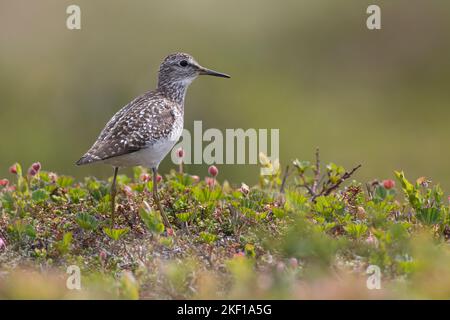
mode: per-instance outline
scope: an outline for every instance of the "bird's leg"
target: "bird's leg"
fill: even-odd
[[[164,211],[159,199],[157,185],[157,170],[156,168],[152,168],[152,172],[153,172],[152,176],[153,184],[153,196],[154,200],[157,205],[166,226],[167,227],[171,228],[171,225]]]
[[[115,223],[115,206],[116,188],[116,180],[118,172],[118,167],[114,167],[114,175],[111,187],[111,228],[113,228]]]

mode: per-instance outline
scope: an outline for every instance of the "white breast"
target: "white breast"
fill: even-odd
[[[149,168],[157,168],[161,162],[171,150],[178,141],[183,131],[183,118],[179,117],[174,123],[173,129],[168,136],[152,144],[147,147],[135,152],[112,158],[105,160],[104,163],[119,167],[124,167],[143,166]]]

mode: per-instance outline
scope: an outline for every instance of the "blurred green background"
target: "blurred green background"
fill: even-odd
[[[450,190],[449,150],[446,143],[450,137],[448,125],[450,87],[450,2],[410,0],[371,1],[357,0],[338,1],[212,0],[172,1],[42,0],[38,1],[0,0],[0,176],[7,176],[8,166],[17,161],[27,166],[34,161],[42,161],[44,169],[81,177],[90,174],[106,178],[112,169],[101,165],[77,167],[73,164],[91,145],[109,118],[131,99],[156,85],[156,74],[160,61],[171,51],[189,52],[203,65],[231,74],[231,80],[201,78],[192,85],[187,95],[185,127],[191,129],[194,120],[203,120],[203,128],[280,128],[280,161],[284,165],[294,158],[312,159],[315,147],[320,146],[323,162],[332,161],[349,167],[362,162],[363,168],[355,175],[359,180],[393,177],[392,170],[403,169],[411,179],[426,175]],[[236,182],[256,183],[258,166],[220,165],[220,178]],[[369,4],[379,4],[382,10],[382,31],[369,31],[366,27],[366,9]],[[82,29],[74,32],[66,29],[66,6],[76,4],[81,7]],[[205,175],[205,167],[190,165],[189,172]],[[161,167],[163,173],[173,166],[168,156]]]

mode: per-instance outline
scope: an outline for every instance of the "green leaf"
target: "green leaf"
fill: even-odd
[[[80,201],[85,199],[88,195],[88,191],[86,189],[76,188],[70,188],[68,192],[68,194],[70,198],[73,203],[80,203]]]
[[[199,236],[201,241],[208,244],[211,244],[217,240],[217,236],[208,232],[201,232]]]
[[[395,175],[400,182],[402,186],[403,190],[407,197],[410,204],[414,209],[418,210],[421,208],[422,204],[422,198],[417,187],[410,183],[405,177],[404,173],[402,172],[394,171]]]
[[[184,222],[188,222],[191,218],[193,214],[192,212],[185,212],[181,213],[177,213],[176,216],[180,221],[184,223]]]
[[[286,211],[282,209],[274,207],[272,210],[273,215],[277,218],[280,219],[284,218],[286,215]]]
[[[416,214],[416,218],[421,222],[424,224],[429,225],[433,225],[437,224],[441,222],[441,211],[437,208],[432,207],[430,208],[423,208],[418,210]]]
[[[330,175],[335,176],[339,176],[345,173],[345,169],[343,166],[339,166],[334,163],[329,163],[326,167],[327,170]]]
[[[311,163],[308,161],[301,161],[297,159],[293,161],[293,164],[297,169],[299,173],[299,174],[303,174],[307,169],[311,168]]]
[[[206,203],[220,199],[222,195],[222,191],[221,188],[215,188],[211,190],[212,189],[202,186],[197,186],[193,188],[193,190],[194,198],[201,203]]]
[[[287,210],[302,212],[308,210],[308,198],[299,192],[289,191],[286,194],[286,205],[285,205]]]
[[[160,234],[164,232],[165,228],[160,215],[159,212],[157,212],[153,210],[147,205],[146,207],[141,207],[140,212],[140,216],[144,223],[151,233],[159,235]]]
[[[386,199],[387,194],[387,190],[382,186],[380,185],[375,188],[374,197],[374,199],[376,202],[380,202]]]
[[[104,233],[113,240],[117,241],[127,233],[129,232],[129,228],[118,229],[106,228],[107,227],[103,228]]]
[[[16,220],[14,223],[8,226],[8,231],[12,233],[12,235],[20,240],[24,237],[22,236],[27,236],[33,240],[36,236],[36,231],[33,225],[27,223],[26,221],[22,220]]]
[[[74,178],[69,176],[60,176],[57,178],[57,182],[56,182],[59,187],[66,188],[70,186],[74,183]]]
[[[0,200],[1,208],[5,209],[8,212],[12,212],[14,209],[14,199],[11,193],[9,192],[3,192],[1,193],[0,194]]]
[[[364,224],[359,224],[351,223],[344,227],[344,230],[352,237],[356,239],[360,239],[361,238],[367,233],[368,229],[368,227]]]
[[[71,244],[72,244],[73,235],[72,232],[68,232],[64,234],[62,240],[59,241],[55,243],[56,248],[59,252],[59,253],[63,255],[69,252]]]
[[[32,192],[32,199],[35,203],[39,204],[42,203],[48,199],[49,199],[49,193],[44,189],[39,189]]]
[[[22,167],[19,163],[15,163],[16,171],[17,171],[17,175],[20,177],[22,177],[23,172]]]
[[[29,237],[33,239],[36,237],[36,231],[33,225],[29,224],[25,226],[25,234]]]
[[[95,217],[88,213],[86,213],[82,212],[77,215],[76,221],[77,223],[82,229],[91,231],[92,230],[96,229],[98,227],[99,223]]]

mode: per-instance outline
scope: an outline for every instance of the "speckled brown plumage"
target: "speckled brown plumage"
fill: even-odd
[[[204,74],[225,77],[229,76],[201,67],[190,55],[183,53],[175,53],[166,57],[160,67],[158,75],[158,85],[157,89],[145,93],[132,101],[115,114],[102,131],[97,140],[89,150],[76,164],[81,165],[102,161],[111,164],[116,167],[142,165],[147,165],[156,168],[180,137],[183,128],[184,102],[186,91],[191,82],[199,75]]]
[[[138,151],[149,146],[163,138],[167,138],[173,130],[173,125],[178,117],[183,117],[183,106],[166,98],[160,91],[150,91],[138,97],[123,108],[110,120],[100,134],[97,140],[87,153],[76,164],[86,164]]]

